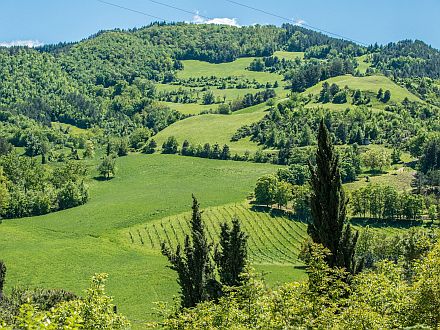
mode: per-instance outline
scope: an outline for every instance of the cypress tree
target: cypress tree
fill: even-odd
[[[167,257],[171,264],[170,268],[176,271],[178,275],[178,282],[180,287],[181,299],[181,306],[184,308],[194,307],[199,303],[211,299],[218,298],[220,290],[218,282],[215,279],[213,266],[210,258],[211,246],[207,241],[205,233],[198,201],[193,194],[192,217],[190,222],[191,232],[191,237],[186,235],[183,252],[179,243],[174,254],[169,248],[162,242],[162,254]]]
[[[221,224],[220,241],[215,253],[215,260],[222,284],[228,286],[239,286],[243,283],[240,275],[245,270],[247,255],[247,236],[241,229],[238,218],[234,218],[232,221],[232,228],[226,222]]]
[[[312,219],[308,226],[308,232],[314,242],[320,244],[329,249],[331,253],[326,260],[331,267],[344,267],[348,272],[355,273],[356,269],[354,258],[354,252],[358,237],[358,232],[353,233],[352,229],[346,221],[346,211],[347,201],[342,185],[338,157],[331,143],[327,128],[322,120],[321,122],[318,135],[318,148],[316,154],[316,166],[309,164],[311,175],[311,180],[312,192],[310,202]]]

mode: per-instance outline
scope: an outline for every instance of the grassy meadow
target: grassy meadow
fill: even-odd
[[[184,79],[215,76],[216,77],[228,77],[233,76],[245,78],[262,83],[270,82],[273,83],[276,81],[281,82],[284,78],[280,75],[267,72],[257,72],[246,70],[249,65],[255,58],[247,57],[245,58],[240,58],[232,62],[227,63],[213,64],[212,63],[195,60],[186,60],[182,61],[184,68],[183,70],[178,72],[178,78]]]
[[[422,102],[419,98],[402,87],[397,85],[388,78],[384,76],[377,75],[361,77],[356,77],[348,75],[347,75],[330,78],[315,85],[306,90],[303,94],[309,94],[318,95],[322,88],[322,84],[326,82],[330,84],[336,83],[340,88],[344,88],[346,86],[353,90],[358,89],[362,91],[369,92],[377,94],[378,91],[381,87],[384,91],[389,89],[391,93],[391,101],[398,102],[402,102],[407,97],[411,101],[417,101]]]
[[[97,272],[106,272],[110,274],[108,289],[121,311],[132,319],[151,320],[152,301],[167,300],[178,293],[174,273],[165,267],[167,262],[158,251],[137,249],[125,242],[120,230],[139,224],[188,211],[191,205],[191,194],[198,196],[203,208],[243,201],[252,189],[258,176],[275,171],[277,167],[273,165],[211,160],[178,156],[158,155],[131,155],[117,160],[118,172],[114,179],[107,181],[89,180],[91,200],[83,206],[37,217],[3,221],[0,227],[2,257],[8,266],[8,276],[6,286],[7,293],[16,285],[66,288],[80,294],[81,290],[87,287],[90,276]]]
[[[230,115],[208,114],[191,117],[175,123],[158,133],[155,138],[159,147],[170,136],[175,136],[180,145],[186,139],[193,144],[201,144],[208,143],[213,144],[218,143],[221,147],[225,144],[229,145],[232,153],[237,153],[242,154],[246,151],[254,152],[258,149],[258,145],[248,139],[243,139],[236,142],[231,142],[230,139],[241,126],[251,124],[260,120],[265,116],[268,106],[264,104],[260,104],[255,106],[234,112]]]

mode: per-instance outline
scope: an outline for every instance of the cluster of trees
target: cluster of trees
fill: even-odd
[[[423,196],[406,192],[398,192],[396,188],[390,186],[386,186],[374,184],[370,184],[362,188],[356,190],[351,193],[350,204],[353,215],[357,216],[368,217],[380,220],[420,220],[424,212],[424,200]]]
[[[189,143],[189,141],[185,140],[182,145],[182,147],[180,151],[181,155],[186,156],[191,156],[204,158],[215,159],[227,160],[231,159],[231,155],[229,146],[225,144],[222,148],[218,144],[214,144],[212,147],[209,143],[205,143],[202,147],[200,144],[196,146]]]
[[[280,59],[279,57],[275,56],[268,56],[270,57],[258,58],[254,59],[250,64],[248,68],[251,71],[264,72],[262,71],[273,72],[277,72],[281,74],[285,74],[289,70],[291,70],[300,66],[301,62],[300,58],[298,57],[294,60],[289,60],[284,58]]]
[[[389,153],[387,151],[378,149],[370,149],[361,155],[363,165],[369,168],[373,172],[382,172],[383,170],[391,165],[391,157]]]
[[[411,78],[396,78],[395,81],[399,84],[430,104],[440,107],[440,85],[439,80],[433,79],[426,77],[415,77]]]
[[[290,81],[292,91],[297,92],[303,92],[308,88],[315,85],[319,82],[329,78],[346,74],[353,74],[355,65],[351,59],[335,58],[327,61],[309,60],[295,69],[288,71],[285,75],[286,80]]]
[[[23,156],[19,156],[14,153],[10,153],[9,155],[0,157],[0,217],[9,218],[17,218],[45,214],[50,212],[74,207],[86,203],[89,197],[88,188],[84,181],[87,171],[86,167],[81,162],[68,162],[58,168],[52,169],[46,166],[39,164],[36,159]]]
[[[354,43],[341,39],[332,38],[322,33],[316,32],[297,25],[289,24],[283,24],[281,28],[285,29],[286,33],[283,37],[287,50],[295,52],[304,52],[315,46],[328,45],[325,47],[330,47],[331,49],[328,53],[332,56],[336,53],[345,57],[352,56],[358,56],[362,55],[366,52],[365,48]]]
[[[211,76],[200,76],[202,77],[177,78],[172,82],[172,85],[186,86],[192,88],[199,88],[199,91],[202,91],[209,87],[212,87],[223,90],[226,89],[242,89],[251,88],[258,89],[265,88],[270,82],[262,83],[259,82],[255,79],[249,79],[245,77],[239,76],[229,76],[225,77]]]
[[[373,142],[378,144],[387,143],[397,146],[401,145],[425,129],[435,129],[435,124],[430,125],[417,118],[412,118],[407,114],[388,111],[377,112],[365,107],[358,107],[341,111],[334,111],[315,108],[304,108],[302,100],[292,100],[280,103],[275,107],[259,122],[239,130],[236,135],[235,139],[250,136],[253,141],[271,148],[284,149],[313,145],[315,141],[314,134],[317,130],[320,118],[324,117],[326,125],[329,129],[332,141],[338,144],[354,144],[365,145]]]
[[[221,104],[218,109],[218,113],[223,114],[228,114],[232,112],[262,103],[272,99],[276,96],[274,89],[268,88],[263,91],[258,92],[254,94],[250,93],[245,94],[242,98],[238,98],[235,100],[227,104],[225,103]]]
[[[279,172],[278,175],[267,175],[258,179],[254,190],[255,204],[264,205],[268,207],[276,204],[278,208],[286,207],[290,205],[298,218],[305,219],[309,218],[310,214],[309,200],[310,198],[310,187],[306,185],[293,184],[281,178],[285,178],[284,173]]]
[[[328,82],[324,82],[322,86],[322,88],[318,97],[318,102],[327,103],[331,102],[337,104],[342,104],[347,102],[347,91],[345,88],[341,90],[339,86],[338,85],[334,83],[331,85],[328,84]]]

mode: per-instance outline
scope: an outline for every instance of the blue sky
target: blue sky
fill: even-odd
[[[265,10],[298,21],[305,21],[307,24],[369,44],[374,42],[383,43],[405,39],[420,39],[440,49],[440,0],[332,0],[283,0],[279,1],[247,0],[237,0],[238,2]],[[103,29],[140,27],[151,22],[151,18],[100,3],[96,0],[1,0],[0,9],[0,45],[28,41],[28,43],[55,43],[61,41],[77,41]],[[261,24],[282,24],[283,20],[230,3],[225,0],[157,0],[214,18],[226,18],[225,22],[235,22],[240,25]],[[185,13],[153,3],[148,0],[105,0],[110,2],[144,12],[173,21],[192,21],[197,20],[194,15]]]

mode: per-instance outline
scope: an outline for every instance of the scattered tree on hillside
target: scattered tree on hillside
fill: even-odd
[[[181,299],[181,307],[187,308],[196,306],[198,303],[218,297],[220,292],[219,283],[215,280],[214,269],[210,256],[211,252],[211,246],[207,240],[197,199],[193,195],[192,216],[190,223],[191,236],[186,235],[183,251],[179,243],[174,253],[162,242],[162,254],[167,257],[171,265],[170,268],[177,272],[180,289]]]
[[[98,167],[98,172],[100,173],[101,177],[106,178],[104,179],[109,180],[111,176],[114,176],[116,171],[116,159],[111,156],[105,156],[103,160],[99,166]]]
[[[257,181],[256,186],[254,191],[256,202],[257,204],[269,206],[273,204],[274,202],[278,180],[276,176],[272,175],[267,175],[260,177]]]
[[[342,187],[338,157],[330,140],[329,134],[323,120],[321,120],[318,136],[318,148],[316,154],[316,166],[309,164],[311,175],[311,181],[312,191],[310,203],[311,207],[311,222],[308,227],[308,232],[315,243],[321,244],[330,250],[331,254],[327,258],[328,264],[332,267],[344,267],[351,273],[355,273],[357,270],[354,259],[355,248],[358,237],[358,232],[353,233],[350,225],[346,223],[346,210],[347,202],[344,191]]]
[[[232,228],[226,222],[221,224],[220,241],[215,253],[215,260],[222,285],[231,286],[239,286],[243,284],[243,280],[241,276],[245,269],[247,256],[247,235],[242,231],[238,218],[234,218],[232,221]]]

